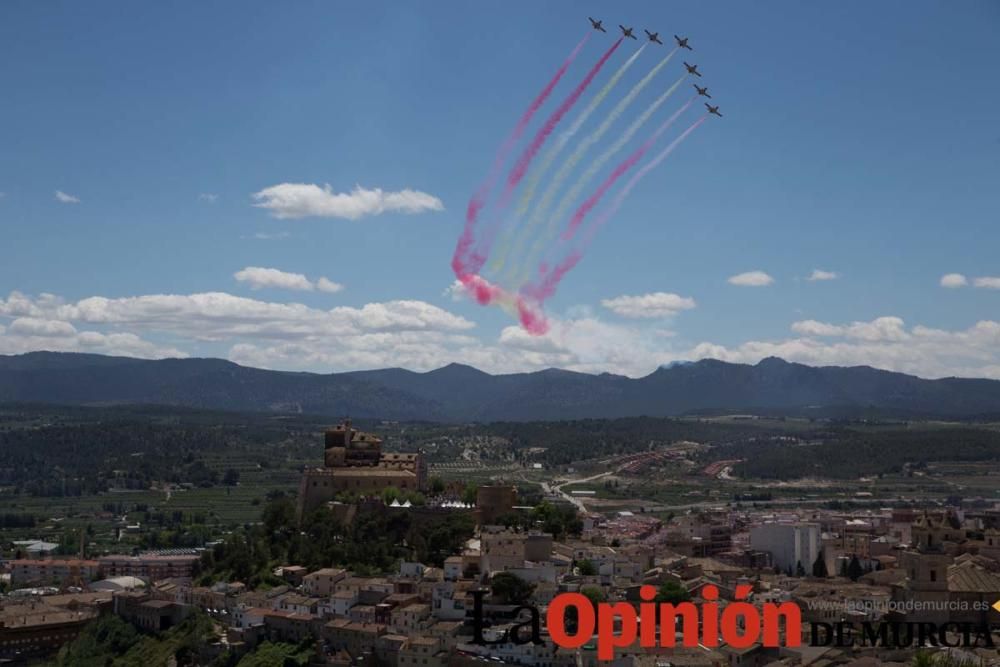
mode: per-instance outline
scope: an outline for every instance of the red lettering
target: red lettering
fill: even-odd
[[[636,639],[637,629],[637,619],[635,611],[631,604],[622,602],[611,604],[603,603],[599,604],[598,620],[598,628],[597,657],[601,660],[612,660],[614,656],[614,648],[630,646]],[[621,620],[621,632],[618,636],[614,634],[616,618]]]
[[[555,596],[548,608],[546,616],[547,628],[554,643],[563,648],[575,649],[584,645],[593,635],[595,627],[595,616],[593,606],[589,598],[579,593],[564,593]],[[565,627],[565,613],[570,606],[577,608],[577,632],[575,636],[569,635]]]

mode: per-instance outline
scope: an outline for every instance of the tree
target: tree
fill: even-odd
[[[577,569],[581,576],[594,576],[598,574],[597,569],[593,562],[588,559],[584,559],[578,563]]]
[[[589,599],[596,610],[598,604],[606,602],[607,596],[601,588],[594,586],[586,586],[581,589],[580,593]]]
[[[675,605],[690,600],[691,598],[690,594],[686,588],[676,581],[669,580],[661,585],[654,599],[657,604],[663,603],[667,603]]]
[[[240,477],[239,471],[233,468],[226,469],[223,479],[223,483],[228,486],[234,486],[238,484]]]
[[[465,504],[475,505],[477,501],[478,487],[475,483],[470,483],[465,486],[463,493],[462,500]]]
[[[796,565],[796,569],[795,573],[797,577],[803,577],[807,574],[801,560],[798,560]]]
[[[812,577],[823,578],[829,577],[826,565],[825,556],[824,552],[821,550],[818,555],[812,566]]]
[[[506,571],[500,572],[493,576],[491,583],[491,588],[493,595],[508,604],[523,604],[528,601],[535,589],[535,585],[526,581],[514,574]]]

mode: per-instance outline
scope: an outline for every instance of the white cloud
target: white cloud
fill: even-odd
[[[323,292],[332,293],[340,292],[344,289],[344,285],[331,281],[325,277],[321,277],[315,282],[316,289]]]
[[[76,328],[70,323],[57,320],[50,320],[28,317],[23,317],[14,320],[8,328],[8,333],[23,336],[56,337],[71,337],[77,334]]]
[[[759,270],[755,270],[739,274],[732,276],[728,279],[728,283],[733,285],[755,287],[770,286],[775,280],[768,274]]]
[[[314,282],[310,280],[303,274],[287,272],[272,268],[256,267],[247,267],[233,274],[237,281],[247,283],[254,290],[268,288],[301,291],[308,291],[317,290],[329,293],[340,292],[344,286],[334,282],[325,277],[321,277]]]
[[[86,298],[75,303],[66,303],[51,295],[43,295],[35,299],[14,291],[6,300],[0,298],[0,316],[48,319],[125,327],[137,330],[168,332],[198,340],[221,340],[232,337],[299,338],[360,335],[369,332],[414,331],[458,332],[472,328],[474,323],[423,301],[401,300],[367,304],[360,308],[342,306],[328,310],[311,308],[302,304],[269,302],[236,296],[221,292],[199,293],[187,295],[148,295],[112,299],[98,296]]]
[[[691,359],[712,358],[741,363],[755,363],[768,356],[777,356],[787,360],[813,365],[865,365],[928,377],[944,377],[948,376],[1000,378],[1000,322],[982,321],[965,330],[951,331],[930,328],[918,325],[908,329],[898,317],[884,317],[868,322],[857,322],[846,325],[827,324],[811,321],[794,323],[791,328],[803,337],[771,341],[747,341],[732,348],[707,342],[695,346],[691,353]],[[822,337],[835,337],[841,340],[823,341]]]
[[[950,273],[942,276],[940,280],[940,286],[947,288],[959,288],[968,285],[968,281],[965,275],[957,273]]]
[[[842,327],[813,320],[797,321],[791,325],[792,330],[800,334],[810,336],[836,336],[841,335],[843,331]]]
[[[51,294],[30,296],[15,292],[0,300],[0,355],[38,350],[87,351],[145,357],[218,355],[221,344],[231,360],[255,366],[293,370],[330,371],[399,366],[426,371],[453,362],[467,363],[489,372],[521,372],[556,367],[583,372],[609,372],[639,377],[670,361],[710,357],[750,364],[770,355],[813,365],[868,365],[930,377],[956,376],[1000,378],[1000,322],[986,320],[960,331],[908,325],[901,318],[888,316],[866,321],[835,323],[807,319],[791,324],[792,335],[771,340],[750,340],[724,346],[709,340],[695,344],[657,326],[626,321],[602,321],[586,308],[574,308],[567,318],[550,317],[550,331],[543,336],[531,336],[515,325],[505,327],[494,337],[472,335],[473,322],[423,301],[401,300],[323,310],[296,303],[265,301],[216,292],[181,295],[157,294],[121,298],[93,297],[71,302]]]
[[[366,189],[358,185],[349,193],[334,193],[330,185],[320,186],[314,184],[282,183],[262,190],[252,195],[257,202],[254,206],[267,209],[277,218],[329,217],[356,220],[366,216],[378,215],[388,212],[412,214],[445,210],[441,200],[427,193],[406,189],[396,192],[385,192],[380,189]]]
[[[796,322],[792,324],[792,330],[803,335],[827,337],[844,337],[872,341],[888,340],[897,341],[906,340],[908,335],[905,330],[904,322],[900,317],[889,316],[877,318],[870,322],[855,322],[848,325],[836,325],[810,320]]]
[[[218,195],[213,193],[201,193],[198,197],[199,201],[204,201],[210,203],[216,203],[218,199]]]
[[[69,352],[84,352],[143,358],[182,358],[188,356],[186,352],[173,347],[159,345],[128,332],[105,333],[94,331],[78,332],[73,325],[65,321],[30,318],[18,318],[8,327],[0,326],[0,354],[19,354],[39,350]]]
[[[448,297],[453,301],[457,302],[465,300],[468,296],[468,292],[466,288],[460,280],[456,279],[443,291],[442,296]]]
[[[838,273],[819,269],[814,269],[810,276],[806,279],[813,282],[817,281],[829,281],[838,279],[840,277]]]
[[[1000,277],[979,277],[974,279],[974,284],[976,288],[1000,289]]]
[[[673,293],[657,292],[642,295],[630,296],[623,295],[615,298],[602,300],[601,305],[615,313],[621,316],[631,318],[656,318],[672,316],[681,311],[696,308],[695,299],[683,297]]]
[[[54,196],[59,202],[69,204],[73,204],[80,203],[80,199],[72,195],[66,193],[60,190],[56,190]]]
[[[315,286],[304,274],[285,272],[277,269],[251,266],[234,273],[234,277],[237,281],[248,283],[252,289],[256,290],[266,288],[286,289],[291,290],[312,291]]]

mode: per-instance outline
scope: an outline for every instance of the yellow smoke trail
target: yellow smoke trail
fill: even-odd
[[[636,51],[611,77],[608,81],[595,95],[587,106],[577,117],[569,128],[556,139],[527,178],[515,214],[518,219],[526,213],[542,178],[563,149],[612,90],[618,82],[646,48],[648,43],[640,46]],[[489,268],[494,271],[502,269],[510,246],[511,239],[516,232],[516,225],[506,227],[502,238],[494,250],[494,256]]]
[[[567,191],[549,218],[549,222],[544,233],[537,236],[520,267],[516,282],[521,283],[525,281],[533,259],[555,235],[558,230],[558,224],[589,182],[612,157],[625,146],[649,119],[676,90],[688,76],[686,72],[659,97],[645,109],[642,113],[608,149],[592,162]]]
[[[560,152],[586,121],[615,86],[624,74],[637,59],[647,45],[643,44],[612,76],[601,90],[597,92],[586,108],[582,111],[568,130],[560,135],[536,168],[529,176],[516,211],[519,216],[526,212],[539,182]]]
[[[659,72],[664,67],[668,64],[677,51],[676,46],[671,52],[651,69],[626,95],[609,113],[602,123],[589,135],[582,140],[571,155],[560,167],[533,211],[524,229],[524,233],[520,235],[513,251],[515,258],[520,254],[531,232],[541,222],[559,190],[572,171],[592,145],[598,142],[612,125]],[[499,260],[497,270],[502,268],[503,262]],[[520,264],[523,272],[527,267]]]

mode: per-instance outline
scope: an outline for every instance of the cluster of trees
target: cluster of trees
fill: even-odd
[[[153,482],[187,483],[202,487],[238,484],[240,474],[236,467],[218,468],[208,464],[209,459],[238,459],[252,465],[268,465],[279,444],[286,445],[289,440],[309,442],[308,451],[318,458],[321,452],[316,440],[316,431],[305,434],[298,430],[302,426],[244,416],[191,413],[164,414],[164,409],[148,408],[148,413],[133,409],[65,409],[72,414],[72,419],[51,414],[52,408],[40,408],[39,419],[22,421],[0,430],[0,451],[4,451],[4,463],[0,473],[0,480],[18,495],[45,496],[78,496],[104,492],[110,488],[145,489]],[[288,448],[297,455],[304,455],[306,449]]]
[[[582,532],[583,524],[574,506],[561,504],[557,505],[544,500],[535,506],[530,512],[520,512],[508,514],[498,518],[497,523],[516,530],[526,530],[535,529],[550,533],[558,540],[568,536],[577,536]]]
[[[319,508],[304,518],[300,526],[297,521],[295,503],[290,497],[274,497],[263,509],[262,522],[232,533],[222,542],[203,554],[201,581],[206,584],[218,580],[239,580],[254,586],[279,584],[271,572],[281,564],[295,563],[314,569],[333,566],[344,567],[363,574],[375,574],[393,571],[402,558],[442,566],[444,559],[456,552],[474,534],[474,519],[462,512],[436,514],[414,510],[359,511],[350,523],[343,523],[329,508]]]
[[[670,418],[636,417],[634,418],[533,422],[500,422],[482,426],[481,430],[489,434],[509,439],[516,451],[528,448],[545,448],[544,453],[531,456],[517,454],[517,459],[524,463],[537,460],[552,465],[569,465],[582,460],[631,453],[647,449],[651,443],[664,444],[685,440],[700,442],[739,442],[766,435],[787,433],[779,423],[767,424],[752,422],[738,424]]]
[[[306,667],[315,652],[311,641],[296,644],[264,642],[242,657],[228,650],[214,658],[207,658],[210,654],[209,646],[218,640],[219,630],[208,616],[197,611],[179,625],[161,633],[144,633],[114,614],[104,614],[86,626],[79,636],[61,649],[53,663],[57,667],[140,667],[175,664],[179,667],[269,667],[277,665],[284,667]]]
[[[745,458],[736,468],[737,476],[753,478],[787,479],[814,476],[845,479],[901,472],[906,465],[919,466],[929,461],[1000,461],[1000,432],[983,428],[962,427],[922,429],[911,427],[898,429],[872,430],[842,429],[829,434],[820,442],[806,446],[790,442],[772,441],[728,446],[716,449],[712,455],[718,458]]]

